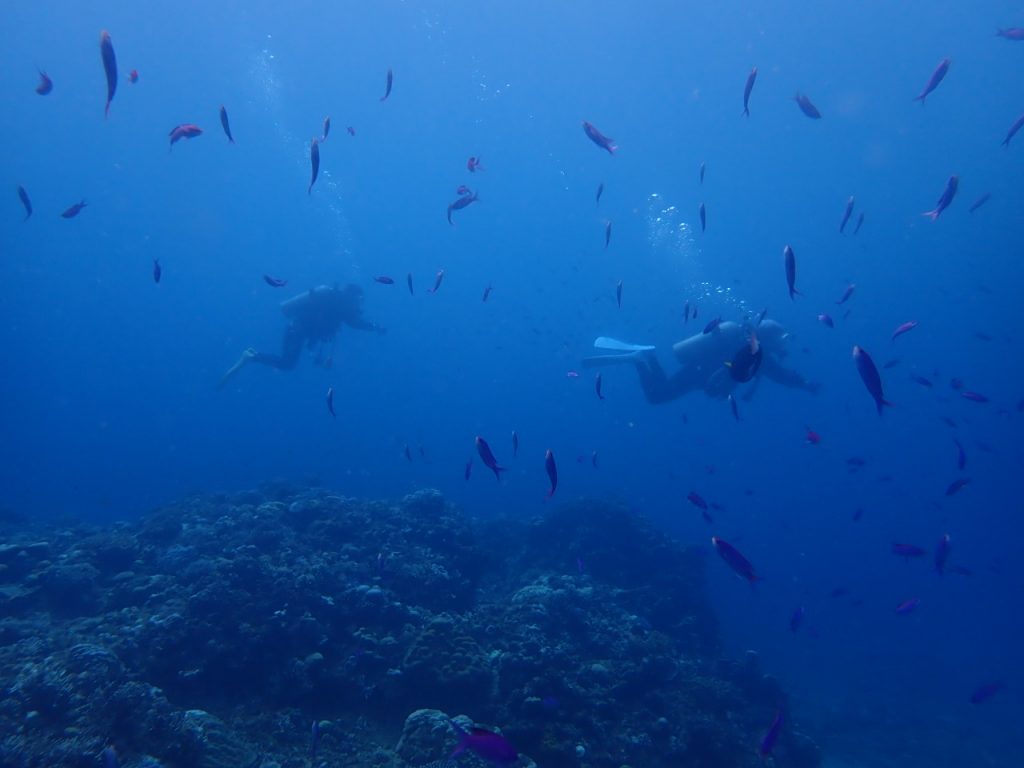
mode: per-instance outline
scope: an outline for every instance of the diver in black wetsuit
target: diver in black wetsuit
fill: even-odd
[[[311,348],[318,343],[332,343],[343,324],[355,329],[384,333],[386,330],[362,317],[363,290],[352,284],[341,287],[319,286],[282,303],[281,310],[289,322],[285,329],[280,354],[259,352],[252,348],[246,349],[238,360],[222,377],[220,383],[221,387],[245,365],[252,362],[258,363],[282,370],[290,370],[296,366],[304,345]]]

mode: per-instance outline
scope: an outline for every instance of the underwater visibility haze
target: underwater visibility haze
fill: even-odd
[[[1019,217],[1024,204],[1024,8],[1010,2],[720,3],[201,3],[6,4],[1,133],[8,198],[0,210],[3,440],[0,455],[0,766],[548,765],[569,766],[1020,766],[1018,731],[1024,704],[1020,568],[1023,380]]]

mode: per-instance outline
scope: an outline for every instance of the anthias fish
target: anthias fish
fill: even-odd
[[[938,64],[921,92],[914,98],[914,101],[920,101],[924,103],[926,98],[937,88],[948,72],[951,62],[950,58],[945,58]]]
[[[582,126],[587,137],[599,147],[605,150],[610,154],[614,154],[618,147],[615,144],[613,139],[604,135],[592,124],[587,121],[583,121]]]
[[[227,138],[231,144],[235,143],[231,132],[228,115],[225,107],[222,104],[219,109],[220,123],[221,121],[222,128]]]
[[[716,550],[729,567],[737,574],[749,582],[754,583],[760,578],[755,572],[752,565],[737,549],[727,542],[717,537],[712,537],[711,541]]]
[[[506,470],[504,467],[499,466],[495,457],[487,442],[482,437],[478,436],[474,439],[477,451],[484,465],[494,472],[496,478],[500,481],[500,473]]]
[[[115,53],[113,48],[110,34],[105,30],[100,33],[100,43],[101,57],[106,79],[107,87],[107,95],[104,114],[108,117],[110,105],[116,92],[117,84],[117,66]]]

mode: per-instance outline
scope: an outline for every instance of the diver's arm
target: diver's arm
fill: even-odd
[[[386,333],[386,329],[371,321],[365,320],[362,316],[351,319],[345,321],[347,325],[356,330],[373,331],[381,334]]]
[[[804,390],[816,395],[820,389],[820,384],[808,381],[797,371],[785,367],[771,355],[766,355],[763,360],[760,371],[764,376],[773,381],[789,388]]]

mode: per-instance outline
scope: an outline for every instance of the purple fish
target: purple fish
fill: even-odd
[[[940,576],[944,574],[949,557],[951,548],[951,538],[948,533],[943,535],[938,544],[935,551],[934,560],[935,569]]]
[[[850,196],[847,202],[840,222],[839,229],[841,235],[844,231],[845,227],[851,217],[855,204],[855,200],[854,196]]]
[[[968,210],[968,213],[972,213],[987,203],[991,198],[991,193],[985,193],[983,194],[972,203]]]
[[[922,215],[929,218],[934,222],[951,203],[956,194],[958,187],[958,175],[951,175],[948,180],[946,187],[937,202],[936,206],[933,210],[922,213]]]
[[[1014,136],[1024,125],[1024,114],[1020,115],[1010,127],[1006,136],[1001,145],[1004,147],[1008,147],[1011,140]]]
[[[802,624],[806,613],[805,608],[802,606],[796,609],[791,616],[789,625],[792,633],[796,633]]]
[[[316,182],[318,175],[320,163],[319,141],[314,137],[311,142],[310,152],[311,170],[311,179],[307,191],[307,195],[311,194],[312,187]]]
[[[230,128],[230,124],[227,111],[225,107],[222,104],[219,109],[219,116],[223,131],[231,144],[235,144]]]
[[[550,488],[547,494],[548,498],[552,497],[556,490],[558,481],[556,462],[552,451],[548,449],[545,455],[545,469],[550,482]]]
[[[447,220],[450,225],[454,225],[452,218],[453,211],[461,210],[478,201],[480,197],[475,193],[464,194],[447,206]]]
[[[117,85],[117,67],[116,58],[110,35],[106,30],[102,30],[100,37],[100,42],[101,56],[105,74],[107,86],[107,96],[105,108],[105,119],[109,113],[109,108],[116,91]]]
[[[855,345],[852,354],[857,370],[865,386],[876,403],[878,414],[882,415],[884,406],[893,406],[884,397],[881,379],[877,369],[869,354],[860,347]]]
[[[282,279],[272,276],[268,274],[264,274],[263,277],[264,280],[269,286],[277,288],[286,286],[288,281],[286,279]]]
[[[953,496],[970,483],[970,478],[959,478],[953,482],[946,488],[945,495],[949,497]]]
[[[793,300],[794,295],[803,295],[795,288],[796,270],[795,255],[791,246],[787,244],[784,248],[784,264],[786,280],[789,293],[791,300]]]
[[[498,764],[506,765],[516,762],[519,756],[512,744],[500,734],[480,728],[473,728],[467,732],[456,723],[450,720],[452,727],[455,731],[459,742],[450,757],[454,758],[469,750],[486,761]]]
[[[911,380],[920,385],[929,388],[933,388],[933,383],[928,379],[924,377],[917,374],[911,374],[910,376]]]
[[[989,397],[977,392],[968,390],[964,390],[960,392],[961,397],[970,401],[980,403],[989,403]]]
[[[587,121],[583,121],[582,126],[587,137],[599,147],[609,152],[609,154],[613,154],[617,148],[613,139],[604,135],[593,125]]]
[[[896,607],[895,612],[900,615],[908,615],[917,609],[921,602],[920,598],[912,598],[902,602]]]
[[[169,132],[170,142],[170,146],[172,146],[181,139],[190,139],[199,136],[203,133],[202,129],[198,126],[194,124],[180,124],[174,128]]]
[[[1009,40],[1016,41],[1024,41],[1024,28],[1001,28],[996,30],[996,36],[1002,37]]]
[[[498,465],[493,453],[485,440],[478,435],[475,439],[476,448],[485,466],[492,470],[499,481],[500,479],[500,473],[506,469]]]
[[[759,745],[759,755],[763,760],[773,755],[773,750],[780,734],[784,720],[782,707],[780,707]]]
[[[799,92],[793,97],[793,98],[804,115],[813,119],[820,119],[822,116],[820,112],[807,96]]]
[[[998,681],[983,684],[976,688],[970,698],[970,704],[979,704],[989,699],[1005,687],[1003,683]]]
[[[915,545],[902,543],[898,543],[894,542],[891,546],[893,554],[907,559],[921,557],[928,553],[925,549]]]
[[[751,94],[757,77],[758,71],[756,66],[754,66],[749,73],[745,83],[743,97],[743,108],[742,115],[749,117],[749,99]]]
[[[913,320],[902,323],[898,326],[892,334],[891,339],[893,342],[898,337],[912,330],[918,326],[918,321]]]
[[[951,62],[950,58],[945,58],[936,67],[920,94],[912,100],[924,102],[927,96],[933,92],[941,82],[948,72]]]
[[[717,537],[712,537],[711,542],[721,557],[734,572],[752,584],[759,580],[760,577],[756,575],[752,565],[737,549],[727,542]]]
[[[687,499],[692,504],[703,511],[708,511],[708,505],[706,502],[698,493],[692,491],[687,494]]]
[[[856,289],[856,285],[850,282],[839,300],[835,302],[837,306],[845,303],[852,295]]]

